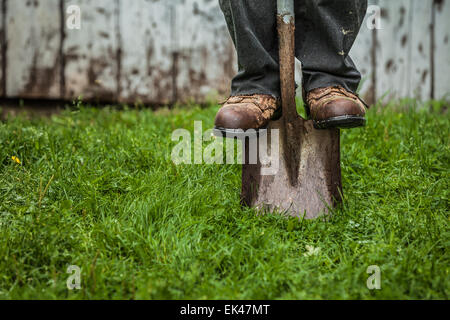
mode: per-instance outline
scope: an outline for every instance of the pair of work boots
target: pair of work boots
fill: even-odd
[[[318,88],[304,94],[304,99],[307,116],[313,120],[314,127],[317,129],[340,128],[351,128],[364,126],[366,122],[365,116],[366,110],[366,106],[360,98],[356,95],[339,86],[334,87]],[[232,134],[238,131],[252,129],[258,130],[267,127],[270,121],[278,119],[281,115],[281,106],[280,101],[270,95],[258,94],[253,95],[237,96],[229,97],[217,114],[215,120],[215,131],[224,134],[228,133]]]

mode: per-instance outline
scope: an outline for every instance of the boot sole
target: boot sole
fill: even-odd
[[[252,138],[266,134],[266,127],[257,129],[248,129],[244,131],[243,129],[233,129],[218,127],[214,127],[213,132],[214,136],[219,137],[238,139],[242,140],[249,137],[253,137]],[[249,132],[249,130],[253,130],[253,132]]]
[[[313,121],[313,125],[315,129],[321,130],[333,128],[348,129],[366,126],[367,121],[364,117],[358,116],[350,116],[341,116],[330,118],[326,120],[320,121]],[[244,139],[250,137],[259,136],[266,133],[267,127],[256,129],[252,129],[255,131],[252,133],[248,132],[248,130],[238,129],[233,129],[218,127],[214,127],[213,134],[218,137],[222,137],[238,139]]]
[[[358,116],[344,115],[345,116],[340,116],[327,119],[326,120],[318,121],[313,120],[313,124],[315,129],[320,129],[318,130],[325,129],[334,128],[347,129],[359,127],[364,127],[367,121],[366,121],[365,117]]]

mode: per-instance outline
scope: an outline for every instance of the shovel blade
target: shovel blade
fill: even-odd
[[[287,135],[282,133],[286,126],[282,119],[271,122],[267,130],[267,137],[258,137],[258,155],[256,164],[249,164],[247,160],[251,158],[248,152],[254,152],[255,148],[249,148],[250,142],[244,144],[245,163],[242,168],[242,189],[241,198],[243,204],[264,211],[286,213],[293,216],[311,219],[330,214],[332,209],[341,199],[342,192],[340,158],[340,133],[338,129],[322,130],[314,129],[312,121],[307,121],[299,117],[290,121],[290,129]],[[270,161],[261,161],[261,143],[260,139],[267,139],[267,150],[262,150],[268,154]],[[277,133],[277,139],[272,140],[273,133]],[[266,169],[272,167],[272,172]]]

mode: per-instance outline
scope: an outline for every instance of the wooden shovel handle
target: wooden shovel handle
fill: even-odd
[[[281,147],[281,151],[291,186],[296,186],[298,182],[298,174],[300,159],[299,151],[301,147],[301,141],[300,137],[302,124],[301,119],[296,110],[295,91],[295,25],[294,0],[278,0],[277,24],[279,43],[280,86],[281,93],[282,113]]]
[[[296,110],[295,93],[295,25],[294,2],[293,0],[278,0],[277,25],[279,41],[279,54],[280,76],[280,85],[283,116],[286,122],[295,121],[299,116]]]

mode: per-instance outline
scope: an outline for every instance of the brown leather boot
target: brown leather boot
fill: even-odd
[[[356,95],[339,86],[334,87],[318,88],[307,93],[305,98],[305,91],[304,94],[304,100],[306,104],[306,110],[309,117],[313,120],[314,126],[316,129],[339,128],[351,128],[364,126],[366,122],[365,115],[367,105]]]
[[[222,108],[218,112],[215,119],[215,126],[214,133],[217,135],[232,134],[232,135],[241,133],[249,129],[254,129],[256,130],[265,128],[268,124],[270,120],[274,120],[280,116],[281,109],[279,103],[272,95],[256,94],[254,95],[232,96],[224,103]]]

